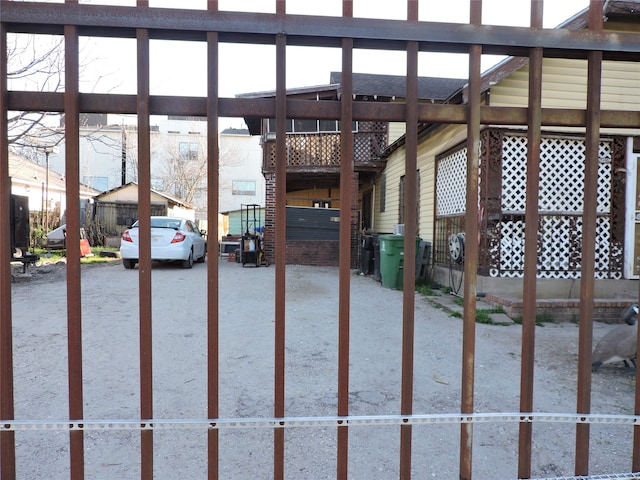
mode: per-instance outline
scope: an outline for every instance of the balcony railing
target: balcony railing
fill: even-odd
[[[331,168],[340,166],[341,153],[340,132],[335,133],[288,133],[286,138],[287,168]],[[356,167],[377,162],[387,144],[387,134],[385,130],[376,132],[354,132],[354,148],[353,157]],[[267,136],[264,141],[264,169],[275,169],[275,136]]]

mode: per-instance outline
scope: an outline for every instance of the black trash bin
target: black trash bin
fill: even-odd
[[[380,258],[380,246],[378,233],[373,235],[372,234],[373,240],[372,239],[373,249],[374,265],[373,272],[373,276],[376,281],[381,282]]]
[[[363,235],[360,253],[360,269],[361,273],[365,275],[369,275],[373,273],[374,268],[373,235]]]

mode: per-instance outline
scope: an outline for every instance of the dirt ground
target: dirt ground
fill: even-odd
[[[118,261],[105,265],[82,267],[84,418],[112,421],[139,419],[138,298],[138,270],[125,270]],[[220,262],[220,414],[222,418],[269,418],[273,416],[274,268],[245,268],[225,260]],[[192,270],[154,264],[152,275],[153,301],[154,413],[156,419],[206,419],[206,265],[195,265]],[[31,268],[29,278],[20,278],[13,284],[14,354],[16,418],[41,422],[67,419],[66,287],[63,265]],[[338,272],[337,268],[287,266],[286,349],[286,415],[290,417],[320,417],[336,415],[337,375]],[[373,278],[351,275],[350,384],[350,415],[398,415],[401,407],[402,292],[383,288]],[[462,322],[416,293],[414,414],[454,414],[460,411]],[[522,327],[476,324],[475,411],[481,413],[518,412]],[[578,325],[568,323],[537,326],[534,402],[536,412],[575,413],[576,400]],[[85,432],[85,467],[87,479],[139,479],[140,433],[134,429],[112,429]],[[267,428],[221,429],[220,479],[272,479],[273,431]],[[398,478],[399,428],[394,425],[350,427],[349,478],[366,480]],[[335,479],[336,429],[324,426],[286,429],[286,479]],[[459,424],[447,422],[414,426],[412,472],[417,479],[449,479],[459,477]],[[206,478],[206,433],[198,428],[154,432],[154,470],[156,479]],[[517,477],[518,424],[511,422],[476,423],[473,432],[473,479],[512,479]],[[68,479],[68,432],[36,429],[16,434],[18,478]],[[547,478],[574,475],[575,424],[533,422],[533,478]],[[615,424],[591,425],[590,474],[624,473],[631,470],[632,426]],[[592,413],[633,415],[635,379],[618,365],[606,366],[593,374]],[[611,325],[594,324],[594,339],[600,338]]]

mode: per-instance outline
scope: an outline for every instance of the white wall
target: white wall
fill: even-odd
[[[251,136],[247,134],[229,134],[221,133],[220,138],[220,194],[219,199],[221,212],[239,210],[243,204],[257,204],[265,207],[265,193],[266,183],[262,171],[262,149],[259,136]],[[234,195],[232,189],[233,181],[244,181],[255,182],[255,195]]]

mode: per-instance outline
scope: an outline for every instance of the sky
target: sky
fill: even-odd
[[[206,96],[206,44],[197,42],[175,42],[152,40],[150,46],[150,86],[152,95],[175,95]],[[82,71],[80,92],[135,94],[136,48],[134,39],[80,38]],[[219,48],[220,97],[232,97],[237,94],[275,90],[275,47],[271,45],[243,45],[221,44]],[[289,46],[287,50],[287,88],[321,85],[329,83],[330,72],[341,70],[341,49],[301,47]],[[406,53],[369,50],[355,50],[353,56],[353,72],[360,73],[406,75]],[[483,23],[493,25],[529,26],[530,0],[483,0]],[[463,54],[443,54],[420,52],[418,60],[418,72],[420,76],[467,78],[468,58]],[[469,23],[469,0],[419,0],[419,20],[436,22]],[[354,0],[354,17],[406,19],[407,0]],[[544,28],[552,28],[588,6],[588,0],[544,0]],[[341,16],[342,0],[287,0],[287,14],[297,14]],[[219,0],[219,10],[275,13],[275,0]],[[206,9],[206,0],[150,0],[150,7]],[[81,4],[135,6],[135,0],[80,0]],[[484,71],[502,58],[484,55],[482,66]]]

